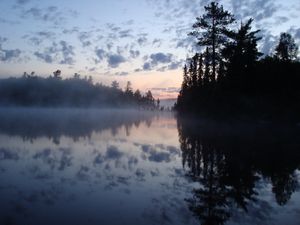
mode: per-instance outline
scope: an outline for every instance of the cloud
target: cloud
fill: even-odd
[[[188,1],[184,0],[168,1],[170,0],[165,1],[155,0],[148,0],[148,2],[152,5],[157,7],[156,17],[162,17],[167,20],[175,19],[193,15],[194,16],[198,16],[199,12],[199,11],[203,6],[208,4],[210,2],[207,0],[198,1],[196,0],[190,0]]]
[[[128,30],[121,30],[119,33],[119,38],[124,38],[133,37],[132,33],[131,35],[132,31],[131,29],[126,29]]]
[[[120,27],[115,24],[111,23],[107,23],[106,26],[107,28],[114,32],[119,32],[121,29],[121,27]]]
[[[130,73],[123,71],[121,72],[117,72],[113,75],[120,76],[126,76]]]
[[[175,42],[176,42],[176,48],[190,49],[192,46],[192,48],[195,47],[196,43],[195,38],[191,36],[187,36],[187,34],[185,38],[180,38],[182,39],[176,38],[172,40]]]
[[[0,35],[0,45],[1,45],[7,41],[8,39],[5,37],[1,37]]]
[[[143,70],[141,68],[137,68],[133,71],[136,72],[141,72]]]
[[[20,22],[18,21],[11,20],[5,19],[0,17],[0,23],[2,23],[12,25],[20,24]]]
[[[28,39],[33,45],[38,46],[44,42],[46,40],[55,41],[56,35],[54,32],[46,31],[38,31],[40,32],[36,32],[32,35],[25,35],[21,38],[26,39]]]
[[[68,17],[72,17],[73,18],[78,16],[78,12],[77,12],[73,10],[65,10],[67,9],[62,10],[55,6],[51,6],[44,8],[32,7],[28,9],[26,9],[23,7],[16,7],[21,10],[20,15],[20,17],[24,19],[31,19],[45,23],[45,22],[54,23],[54,25],[59,26],[60,26],[66,23]]]
[[[275,18],[276,20],[276,24],[279,25],[285,23],[289,21],[289,18],[284,16],[279,16]]]
[[[184,60],[179,60],[181,61],[174,61],[170,63],[167,67],[168,70],[175,70],[182,67],[183,63]]]
[[[79,32],[79,28],[78,27],[74,27],[70,29],[63,29],[62,33],[63,31],[63,34],[71,34],[78,33]]]
[[[274,15],[280,8],[280,5],[275,2],[277,1],[269,0],[230,0],[228,1],[216,1],[224,5],[224,8],[230,11],[234,14],[237,19],[243,19],[250,16],[257,20],[267,19]],[[200,16],[204,11],[204,6],[208,5],[212,1],[208,0],[201,0],[203,1],[193,0],[187,1],[185,0],[167,1],[151,0],[147,0],[151,5],[155,5],[157,8],[157,15],[166,19],[178,19],[186,17],[191,17],[189,18]]]
[[[0,49],[0,59],[1,61],[5,61],[8,62],[13,60],[14,59],[20,58],[19,57],[21,53],[21,50],[17,49],[10,50]]]
[[[48,38],[51,37],[49,38],[55,37],[55,33],[54,32],[46,31],[40,31],[35,33],[40,37],[44,38]]]
[[[97,64],[103,61],[104,60],[106,60],[108,64],[108,67],[112,68],[116,68],[120,66],[119,65],[127,61],[125,58],[121,53],[122,52],[119,48],[119,53],[110,53],[106,51],[101,48],[97,48],[96,47],[95,52],[97,58],[94,60],[96,64]]]
[[[160,47],[162,43],[162,40],[157,38],[156,38],[152,41],[152,45],[156,47]]]
[[[108,55],[108,63],[111,68],[116,68],[122,63],[126,62],[126,60],[122,55],[112,54],[110,55]]]
[[[59,43],[53,42],[51,47],[45,48],[43,52],[39,52],[39,51],[34,52],[34,55],[38,58],[42,60],[47,63],[55,63],[72,65],[75,61],[73,57],[75,56],[74,49],[75,48],[71,45],[70,45],[65,41],[60,41]]]
[[[80,32],[78,36],[80,43],[81,41],[82,47],[87,47],[91,45],[92,44],[90,40],[87,40],[91,37],[92,33],[93,32]]]
[[[291,34],[294,38],[295,39],[299,41],[300,41],[300,28],[291,28],[287,31],[290,33],[291,33]]]
[[[177,93],[181,90],[180,89],[179,87],[170,87],[166,88],[151,88],[151,91],[154,92],[158,92],[173,93]]]
[[[24,5],[30,2],[30,0],[17,0],[16,3],[20,5]]]
[[[172,54],[165,54],[160,52],[158,53],[152,54],[150,55],[151,63],[152,65],[156,65],[160,63],[170,63],[172,59]]]
[[[144,70],[148,71],[152,69],[152,67],[150,63],[149,62],[145,62],[143,66],[143,70]],[[139,72],[138,69],[137,72]]]
[[[181,60],[180,62],[175,62],[174,59],[175,58],[173,54],[167,53],[166,54],[161,52],[157,53],[156,53],[149,55],[151,56],[145,56],[144,59],[145,61],[142,67],[143,70],[145,71],[149,71],[155,69],[156,67],[159,72],[160,71],[171,70],[177,69],[181,64]],[[164,65],[161,67],[157,68],[159,66],[160,65]],[[139,72],[139,70],[136,70],[136,72]]]
[[[34,55],[38,58],[42,60],[47,63],[53,63],[54,60],[52,56],[50,56],[52,55],[46,52],[42,53],[38,52],[34,52]]]
[[[264,37],[261,42],[259,46],[259,50],[264,54],[267,55],[271,55],[273,52],[278,38],[270,33],[269,31],[264,31],[263,37]]]
[[[147,38],[143,36],[144,37],[141,37],[137,39],[137,43],[141,46],[143,46],[147,43],[148,39]]]
[[[67,44],[67,42],[65,41],[61,41],[60,44],[62,48],[62,53],[63,57],[61,61],[60,60],[60,64],[68,64],[70,65],[74,63],[74,59],[71,57],[75,55],[74,52],[74,47],[71,45]]]
[[[254,18],[255,21],[258,21],[270,18],[271,17],[280,9],[280,7],[275,1],[271,0],[258,1],[256,0],[231,0],[230,3],[230,7],[232,8],[232,12],[238,20],[239,19],[245,19],[245,17],[250,17]]]
[[[95,51],[97,58],[95,61],[95,63],[100,63],[105,58],[107,54],[105,50],[98,48],[96,48]]]
[[[130,53],[130,57],[132,58],[136,58],[140,56],[140,51],[136,50],[130,50],[129,53]]]
[[[19,49],[3,49],[2,44],[7,41],[7,38],[1,37],[0,38],[0,61],[6,62],[10,62],[16,60],[20,60],[21,50]]]

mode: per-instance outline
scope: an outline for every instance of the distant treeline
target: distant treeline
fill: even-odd
[[[300,62],[297,60],[298,48],[292,36],[287,33],[282,33],[274,52],[271,56],[262,56],[257,47],[257,42],[263,37],[259,37],[259,30],[252,31],[251,25],[254,19],[250,19],[244,23],[241,22],[239,29],[235,30],[230,29],[235,20],[232,14],[225,10],[217,3],[212,2],[211,4],[205,7],[206,14],[197,18],[196,22],[193,26],[193,31],[188,34],[197,38],[197,44],[204,50],[195,54],[192,58],[188,59],[183,71],[183,81],[180,93],[174,108],[182,114],[189,112],[220,117],[236,116],[249,118],[272,119],[300,118]]]
[[[151,91],[149,91],[143,96],[138,89],[134,92],[129,81],[127,84],[125,90],[121,89],[117,81],[113,81],[111,87],[103,85],[98,83],[94,84],[91,77],[87,77],[81,78],[79,74],[74,74],[73,78],[63,79],[61,77],[61,70],[56,70],[53,75],[46,78],[37,76],[33,72],[30,74],[24,73],[23,77],[0,79],[0,106],[30,106],[53,107],[59,107],[63,106],[70,107],[135,107],[152,110],[158,108],[159,108],[159,100],[155,100],[152,95]]]

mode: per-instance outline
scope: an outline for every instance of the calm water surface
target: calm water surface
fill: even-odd
[[[235,224],[253,224],[300,225],[300,195],[299,191],[300,139],[298,128],[275,128],[265,124],[253,126],[214,123],[206,121],[198,122],[176,118],[170,113],[97,110],[57,110],[0,109],[0,224],[40,225],[45,224],[133,224],[141,225],[152,224],[204,224],[208,225]]]

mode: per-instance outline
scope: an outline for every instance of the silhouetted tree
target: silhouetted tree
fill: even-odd
[[[61,70],[57,70],[53,72],[54,78],[61,79]]]
[[[212,64],[212,81],[216,80],[216,68],[218,63],[220,51],[222,46],[226,43],[226,37],[225,32],[228,30],[228,26],[234,22],[234,17],[227,11],[223,9],[223,6],[219,6],[219,4],[215,2],[211,2],[210,5],[204,7],[206,13],[200,17],[196,18],[197,22],[193,26],[194,31],[189,34],[196,37],[198,41],[198,45],[203,46],[208,46],[208,49],[211,54]]]
[[[186,64],[183,69],[183,76],[182,89],[183,91],[187,89],[188,88],[189,80],[187,66]]]
[[[297,58],[298,51],[298,47],[295,42],[295,41],[289,33],[281,33],[280,36],[279,42],[275,49],[275,57],[283,61],[289,61],[296,60]]]
[[[152,106],[154,102],[154,99],[151,91],[149,89],[146,93],[145,97],[146,103],[150,106]]]
[[[125,92],[127,95],[132,96],[133,94],[132,85],[130,81],[128,81],[125,88]]]
[[[244,25],[242,22],[238,31],[227,31],[226,34],[232,41],[226,43],[226,47],[223,51],[223,55],[227,62],[227,74],[231,80],[231,82],[238,86],[242,87],[242,82],[250,82],[251,77],[247,77],[247,75],[250,76],[253,71],[255,64],[262,53],[258,52],[257,43],[261,38],[256,36],[259,30],[251,31],[251,24],[253,21],[253,19],[249,19]]]
[[[74,73],[73,78],[75,79],[79,79],[80,78],[80,74],[76,73]]]
[[[206,48],[205,57],[205,63],[204,76],[203,81],[205,85],[206,87],[210,81],[211,74],[210,69],[210,56],[208,48]]]
[[[261,58],[262,54],[258,49],[258,41],[262,38],[258,36],[259,30],[252,30],[252,25],[253,19],[248,19],[245,23],[241,23],[237,30],[229,29],[234,20],[233,16],[216,3],[213,2],[205,7],[205,12],[203,16],[197,18],[197,22],[193,26],[193,31],[189,34],[195,36],[198,44],[202,47],[200,52],[195,53],[193,57],[188,59],[184,69],[184,75],[181,90],[174,108],[181,113],[185,112],[200,113],[205,115],[214,117],[257,118],[266,120],[295,120],[299,121],[300,109],[298,102],[300,102],[300,91],[299,87],[300,79],[298,75],[300,72],[300,62],[297,61],[297,56],[298,48],[290,34],[282,33],[280,39],[273,57],[268,56]]]
[[[199,56],[199,64],[197,77],[198,83],[198,85],[196,86],[201,87],[203,83],[203,55],[202,52]]]
[[[134,92],[134,96],[135,98],[140,100],[142,97],[141,93],[139,89],[138,89]]]
[[[113,81],[112,82],[111,87],[115,89],[119,89],[119,83],[115,80]]]

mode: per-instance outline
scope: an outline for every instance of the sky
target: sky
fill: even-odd
[[[92,76],[95,82],[110,85],[113,80],[117,80],[123,88],[127,81],[131,81],[133,88],[144,91],[151,90],[155,97],[164,98],[176,98],[182,82],[182,67],[187,57],[192,56],[197,50],[195,39],[187,35],[191,28],[197,16],[201,16],[204,12],[203,7],[211,2],[206,0],[55,0],[0,0],[1,13],[0,18],[0,78],[21,76],[25,72],[29,73],[33,71],[40,76],[50,76],[55,70],[60,69],[64,78],[72,77],[74,73],[78,73],[82,76]],[[298,44],[300,43],[300,0],[219,0],[218,2],[235,15],[237,21],[233,28],[237,28],[240,22],[252,17],[254,21],[254,29],[261,29],[260,35],[264,38],[259,42],[260,51],[266,54],[272,54],[281,32],[288,32],[292,34]]]

